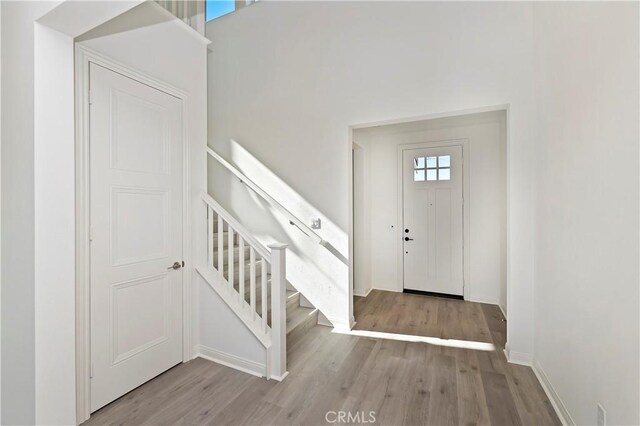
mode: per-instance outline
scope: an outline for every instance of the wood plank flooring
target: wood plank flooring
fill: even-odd
[[[521,425],[559,425],[560,421],[530,368],[507,363],[503,353],[507,326],[497,306],[408,294],[374,291],[366,298],[356,298],[354,307],[357,323],[355,330],[431,337],[490,343],[497,348],[492,352],[416,342],[375,338],[334,333],[329,327],[314,326],[288,350],[289,375],[283,382],[267,381],[203,359],[197,359],[175,367],[93,414],[86,424],[143,425],[286,425],[327,425],[326,412],[346,411],[357,417],[349,423],[371,423],[369,412],[375,412],[375,424],[384,425]],[[328,420],[335,420],[336,415],[330,414]]]

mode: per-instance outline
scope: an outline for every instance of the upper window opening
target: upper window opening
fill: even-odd
[[[420,157],[414,158],[414,181],[418,182],[421,181],[425,181],[450,180],[451,175],[450,172],[451,165],[450,160],[450,155],[444,155],[442,156]]]
[[[235,11],[254,3],[259,0],[205,0],[205,17],[207,22]]]
[[[205,10],[206,22],[232,12],[236,10],[235,0],[205,0]]]

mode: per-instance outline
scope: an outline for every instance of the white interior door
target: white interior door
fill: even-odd
[[[463,296],[463,195],[462,146],[452,146],[433,148],[407,149],[403,151],[403,233],[404,289]]]
[[[181,100],[151,87],[95,64],[90,64],[90,159],[91,199],[91,411],[94,411],[182,361],[182,269],[170,267],[175,263],[182,266],[182,131]]]

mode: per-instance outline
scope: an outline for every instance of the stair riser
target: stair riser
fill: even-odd
[[[287,312],[290,312],[298,306],[300,293],[296,293],[294,296],[287,297],[286,308]],[[259,316],[262,311],[262,295],[260,287],[255,288],[257,291],[255,305],[256,303],[256,312]],[[270,291],[267,296],[268,297],[267,301],[268,323],[271,326],[271,296]],[[250,304],[249,294],[249,290],[246,290],[245,293],[245,299],[244,299],[247,304]]]
[[[228,233],[224,231],[223,236],[223,249],[226,257],[226,253],[229,246],[229,242]],[[233,239],[232,246],[234,249],[234,253],[237,254],[239,245],[238,235],[236,233]],[[218,233],[213,233],[213,242],[214,252],[217,256],[218,244]],[[249,252],[250,246],[246,241],[244,245],[245,251],[245,258],[248,259],[249,257]],[[260,257],[256,252],[256,258]]]
[[[309,317],[303,322],[297,326],[288,333],[286,338],[287,344],[287,348],[293,347],[302,337],[306,335],[309,329],[314,327],[317,323],[318,314],[316,310],[313,315],[309,315]]]
[[[286,307],[287,311],[289,311],[293,309],[298,306],[299,306],[300,294],[301,293],[297,293],[296,295],[291,297],[287,300]]]
[[[256,303],[261,303],[262,297],[262,289],[261,284],[257,282],[256,285]],[[245,286],[245,299],[249,304],[250,290],[250,283],[246,281]],[[267,295],[269,302],[271,297],[270,292],[270,283],[269,281],[267,289],[268,288]],[[234,288],[238,291],[238,287],[237,284]]]
[[[225,252],[229,245],[228,236],[224,233],[223,240],[223,249],[225,249]],[[218,238],[217,234],[214,234],[213,243],[213,247],[218,248]],[[235,240],[235,237],[232,246],[234,247],[238,247],[238,243],[236,238]]]
[[[295,308],[299,305],[299,294],[288,298],[286,302],[286,306],[287,312]],[[256,290],[256,305],[261,304],[262,296],[261,287],[257,285]],[[245,301],[250,304],[249,296],[250,290],[248,284],[246,284],[245,291]],[[269,290],[267,295],[268,299],[268,305],[271,306],[271,295]]]
[[[255,271],[256,283],[262,281],[262,262],[256,262]],[[237,264],[233,270],[233,283],[238,285],[240,277],[240,269]],[[249,265],[245,265],[244,270],[244,276],[245,282],[248,282],[251,276],[251,268]],[[229,274],[229,269],[226,264],[223,269],[224,273],[224,277],[227,278]]]
[[[256,303],[261,303],[262,295],[262,286],[261,277],[257,277],[255,282],[256,294]],[[249,298],[251,289],[250,284],[250,280],[246,278],[244,286],[244,291],[245,299],[249,304]],[[272,279],[268,278],[267,283],[267,295],[270,300],[271,284],[271,280]],[[236,292],[239,292],[239,284],[238,280],[234,278],[235,283],[234,284],[234,288]]]
[[[238,264],[239,260],[239,247],[233,247],[233,254],[234,264]],[[249,247],[245,245],[244,252],[244,258],[245,262],[249,262],[250,252]],[[224,265],[227,265],[229,260],[228,250],[226,248],[223,252]],[[218,251],[214,249],[213,255],[214,263],[217,264],[218,256]]]
[[[297,295],[291,297],[287,299],[286,306],[286,312],[290,312],[298,306],[300,293],[295,294]],[[297,327],[306,327],[305,331],[317,323],[317,312],[312,318]],[[258,315],[261,315],[262,309],[262,296],[260,292],[258,292],[256,300],[256,310]],[[268,323],[271,327],[271,296],[272,295],[268,294],[267,306],[268,318]],[[245,299],[247,303],[250,303],[248,297],[248,292]],[[310,321],[312,325],[306,325]],[[290,334],[297,330],[293,329]]]

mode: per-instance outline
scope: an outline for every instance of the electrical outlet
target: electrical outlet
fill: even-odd
[[[606,426],[606,412],[602,405],[598,403],[597,406],[597,426]]]
[[[312,217],[310,220],[312,229],[321,229],[321,219],[316,217]]]

